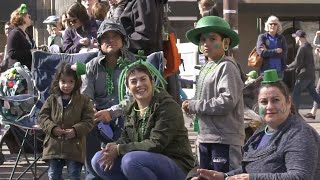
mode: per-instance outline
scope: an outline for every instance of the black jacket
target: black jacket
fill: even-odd
[[[288,69],[291,70],[295,69],[297,75],[296,79],[305,80],[314,80],[315,78],[315,67],[314,62],[313,49],[310,43],[307,42],[300,46],[297,52],[297,54],[294,61],[289,65],[288,64]]]
[[[120,18],[120,20],[126,30],[130,42],[129,51],[135,53],[139,50],[144,50],[146,56],[154,52],[162,50],[162,36],[163,6],[164,2],[161,0],[129,0]]]
[[[22,65],[26,65],[30,70],[31,68],[32,60],[31,49],[35,49],[35,43],[31,36],[27,34],[31,42],[31,45],[28,41],[24,32],[20,28],[16,27],[9,34],[7,41],[7,46],[9,67],[16,62],[20,62]]]

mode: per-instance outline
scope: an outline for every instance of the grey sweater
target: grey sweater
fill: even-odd
[[[319,155],[320,141],[318,133],[300,117],[296,116],[290,116],[284,123],[279,126],[278,130],[274,133],[266,146],[262,148],[256,149],[264,133],[265,125],[260,128],[256,132],[248,141],[244,148],[244,157],[242,163],[242,167],[236,170],[229,172],[228,175],[232,175],[244,173],[249,173],[249,179],[252,180],[316,180],[320,179],[320,157]]]
[[[244,140],[244,123],[243,108],[244,104],[242,95],[242,91],[244,84],[241,78],[240,70],[235,63],[225,58],[216,67],[208,71],[208,70],[214,62],[208,62],[200,73],[197,85],[197,94],[194,100],[189,100],[189,108],[191,113],[195,113],[199,119],[199,128],[200,132],[198,136],[198,141],[201,143],[216,143],[236,145],[243,146]]]

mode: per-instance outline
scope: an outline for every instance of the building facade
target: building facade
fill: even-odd
[[[320,29],[320,17],[317,12],[320,8],[320,0],[306,0],[302,1],[298,0],[234,0],[238,2],[238,30],[240,37],[240,43],[238,51],[237,58],[241,63],[245,71],[251,70],[247,66],[247,58],[251,49],[255,46],[258,34],[263,32],[264,24],[269,15],[276,15],[281,21],[283,28],[282,34],[285,36],[288,43],[289,51],[286,63],[291,63],[294,59],[297,47],[294,40],[290,35],[298,29],[306,31],[308,35],[308,41],[312,42],[316,31]],[[22,3],[26,3],[28,5],[30,13],[34,22],[33,35],[37,45],[46,44],[47,37],[48,35],[42,22],[48,16],[54,14],[59,15],[68,8],[69,5],[75,1],[73,0],[44,0],[40,1],[36,0],[7,0],[5,1],[0,1],[0,30],[0,49],[3,49],[6,41],[3,30],[3,24],[10,19],[10,13]],[[180,43],[188,42],[185,36],[185,32],[193,27],[195,22],[200,18],[197,2],[197,0],[168,0],[168,14],[171,25],[175,31]],[[217,9],[220,15],[223,16],[223,0],[216,0],[217,4]],[[316,60],[316,66],[319,70],[320,64],[318,57]],[[291,76],[290,81],[295,78]],[[288,77],[293,75],[287,74]]]

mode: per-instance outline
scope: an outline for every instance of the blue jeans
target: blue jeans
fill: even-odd
[[[297,111],[298,113],[300,102],[300,96],[302,92],[306,89],[307,89],[309,93],[315,102],[319,105],[320,103],[320,97],[317,93],[315,89],[315,80],[296,80],[292,95],[293,97],[293,101]]]
[[[320,96],[320,77],[317,83],[317,85],[315,89],[318,95]],[[313,108],[317,109],[319,106],[316,101],[315,103],[314,101],[313,106]]]
[[[69,179],[74,180],[80,180],[81,172],[83,164],[79,162],[70,160],[60,159],[53,159],[49,160],[49,167],[48,174],[49,180],[59,180],[63,179],[62,176],[62,171],[64,166],[65,166],[66,164],[69,177]]]
[[[153,180],[159,179],[168,180],[183,180],[186,178],[186,174],[173,160],[166,156],[161,154],[143,151],[135,151],[125,154],[122,158],[118,157],[115,161],[112,169],[104,171],[104,167],[103,167],[97,162],[101,157],[101,152],[97,152],[92,160],[92,164],[93,168],[100,177],[105,180],[115,180],[113,179],[120,180],[142,180],[140,179]]]

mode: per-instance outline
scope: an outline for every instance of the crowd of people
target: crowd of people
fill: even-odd
[[[219,16],[212,1],[198,0],[199,8],[202,16],[186,34],[188,40],[199,47],[199,52],[205,56],[206,61],[200,70],[194,98],[179,103],[163,88],[157,86],[154,78],[162,74],[156,72],[140,60],[146,55],[163,50],[163,41],[166,41],[163,21],[165,0],[109,0],[107,4],[94,0],[83,0],[71,4],[63,14],[50,16],[44,20],[49,36],[46,46],[51,53],[61,52],[70,54],[97,51],[97,56],[86,64],[60,62],[50,88],[52,93],[46,100],[39,114],[38,123],[46,135],[43,145],[43,159],[49,163],[48,179],[62,179],[62,167],[67,166],[69,179],[80,179],[82,169],[84,164],[86,172],[86,180],[101,179],[151,179],[193,179],[223,180],[274,179],[294,179],[313,180],[320,176],[320,138],[316,131],[303,120],[298,111],[300,94],[304,89],[308,89],[315,102],[312,111],[304,116],[315,119],[315,113],[320,102],[319,89],[320,79],[316,91],[315,86],[315,71],[312,46],[306,41],[306,33],[300,29],[292,35],[299,47],[295,60],[290,64],[286,64],[288,47],[284,36],[280,34],[282,29],[279,19],[275,16],[270,16],[265,24],[265,32],[257,37],[256,50],[264,60],[258,72],[263,78],[257,94],[258,114],[264,123],[245,143],[244,105],[243,90],[247,77],[236,59],[228,55],[228,51],[238,45],[240,41],[238,33],[231,28],[228,22]],[[26,29],[33,24],[27,6],[23,4],[11,14],[10,21],[4,26],[8,37],[6,48],[2,57],[1,70],[5,71],[15,63],[19,62],[31,69],[32,61],[31,52],[37,47]],[[193,157],[183,114],[189,115],[194,114],[194,128],[197,133],[197,156]],[[295,70],[297,77],[292,96],[283,80],[284,71]],[[117,97],[123,93],[120,87],[121,79],[125,79],[126,92],[128,96],[125,104]],[[112,128],[112,135],[106,135],[100,130],[106,127]],[[313,44],[318,45],[318,33]],[[142,49],[145,54],[135,56]],[[318,47],[314,52],[319,55]]]

